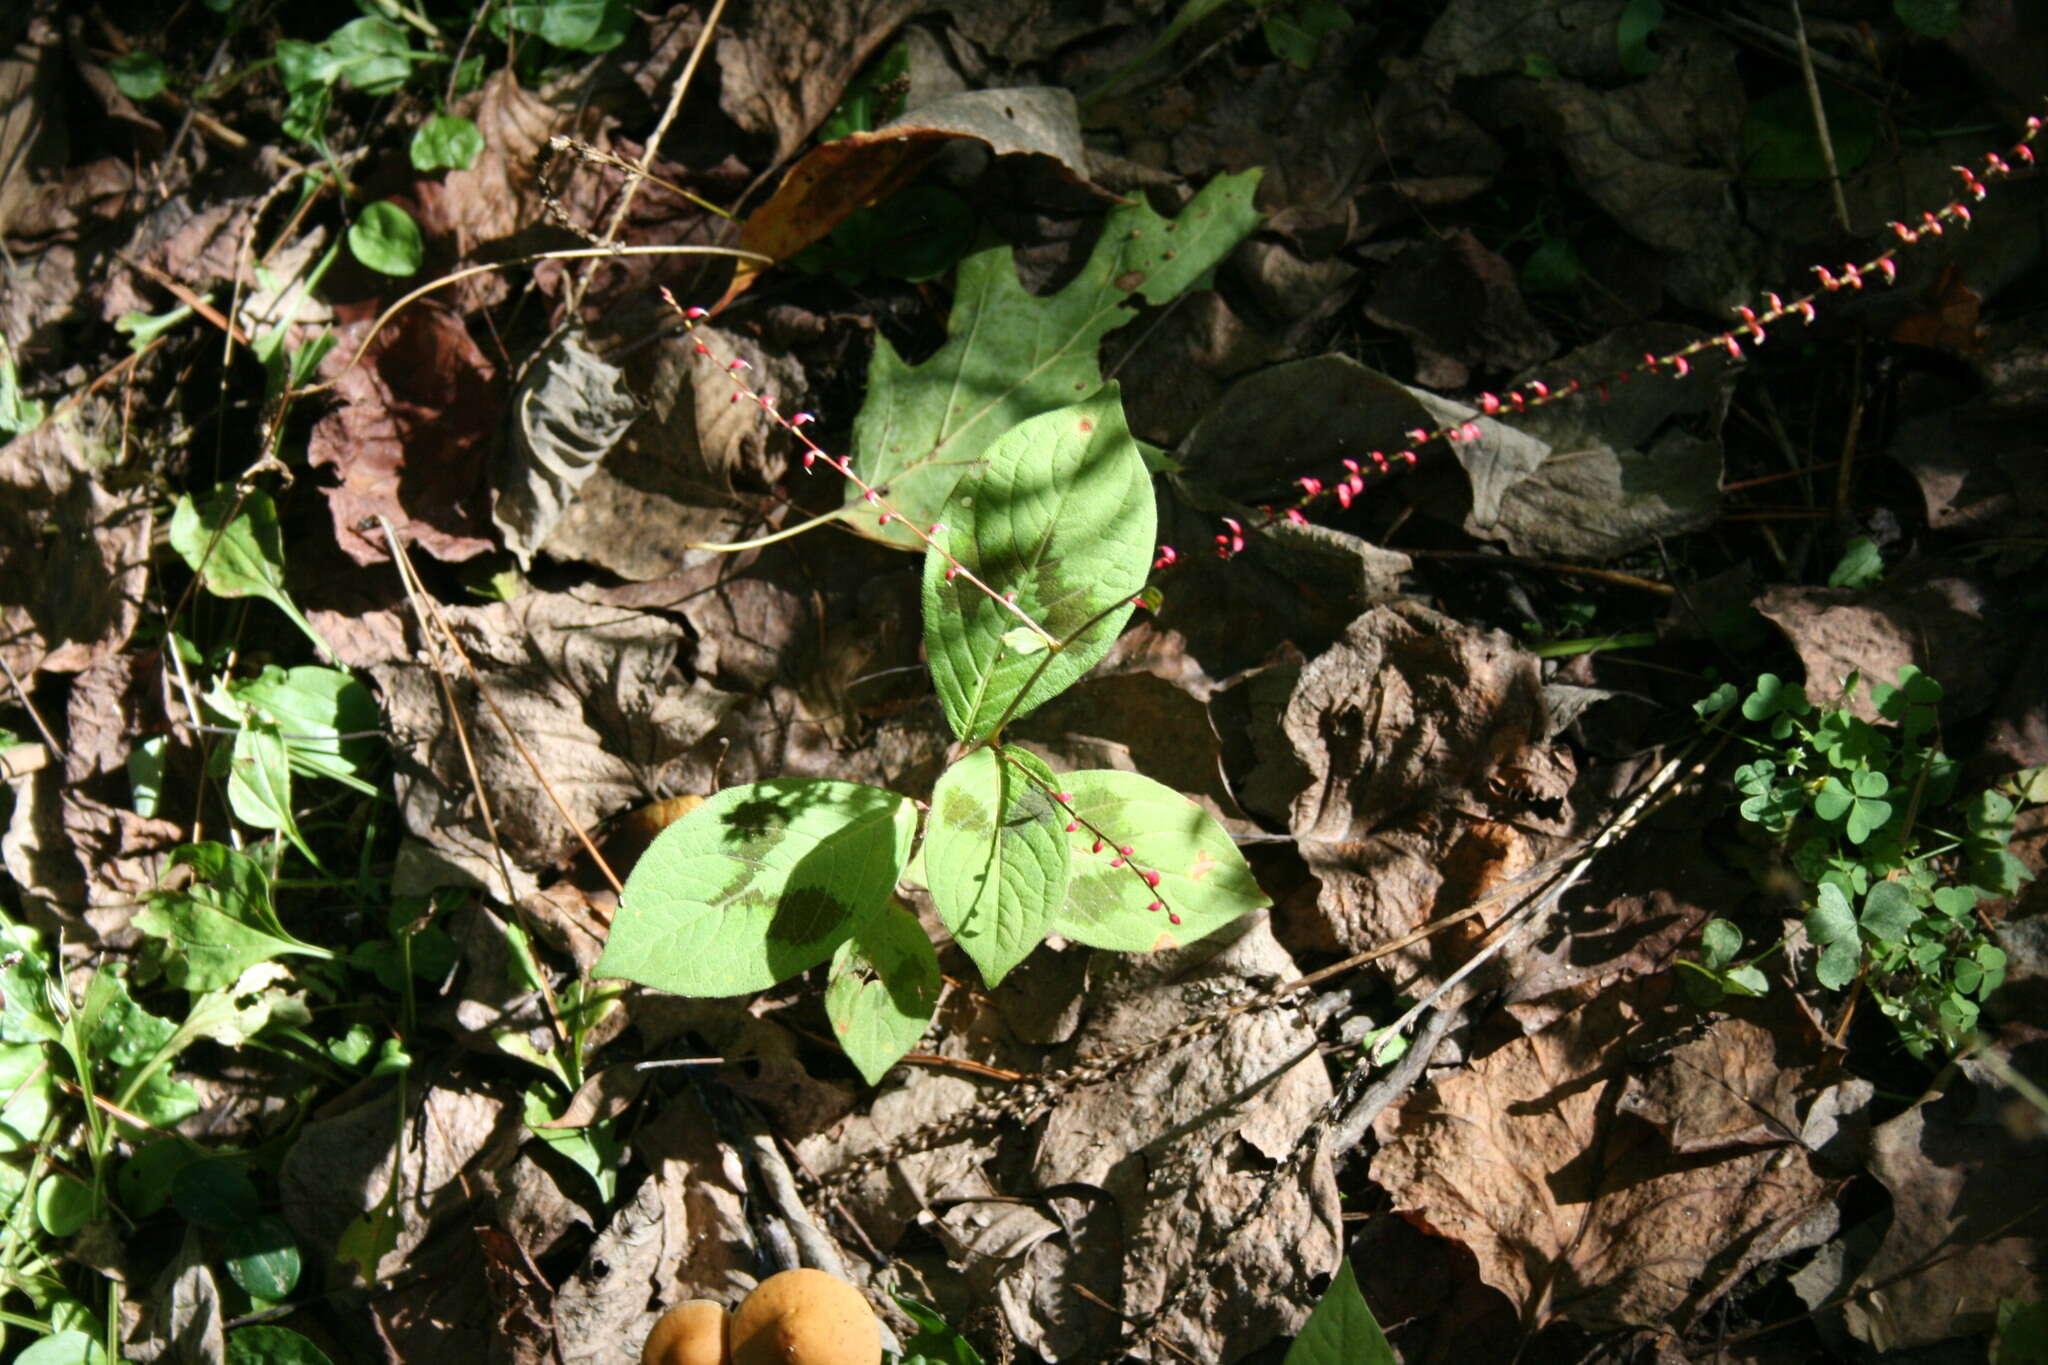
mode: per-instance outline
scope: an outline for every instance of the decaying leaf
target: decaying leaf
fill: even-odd
[[[2048,1166],[2042,1162],[2040,1137],[2016,1121],[2028,1103],[1983,1061],[1959,1061],[1942,1088],[1873,1132],[1871,1170],[1892,1194],[1893,1218],[1877,1251],[1858,1277],[1844,1315],[1852,1334],[1878,1351],[1906,1350],[1955,1336],[1976,1335],[1992,1326],[2000,1299],[2039,1300],[2043,1295],[2044,1216],[2048,1216]],[[2042,1045],[2016,1049],[2007,1064],[2025,1076],[2041,1075]]]
[[[491,549],[487,467],[501,401],[493,367],[454,312],[428,299],[401,312],[374,337],[361,365],[349,366],[368,323],[341,330],[341,340],[322,365],[343,405],[320,419],[308,438],[308,459],[314,466],[334,468],[341,482],[326,490],[338,543],[359,564],[382,563],[389,553],[374,518],[386,517],[400,536],[441,560],[462,561]]]
[[[1409,1221],[1471,1248],[1483,1279],[1518,1304],[1526,1328],[1562,1316],[1590,1330],[1656,1326],[1682,1331],[1749,1267],[1802,1245],[1794,1233],[1833,1193],[1797,1143],[1789,1140],[1677,1154],[1654,1130],[1617,1111],[1627,1086],[1629,1037],[1646,1027],[1631,1000],[1611,992],[1539,1033],[1508,1043],[1412,1097],[1375,1124],[1382,1143],[1371,1173]]]
[[[529,569],[536,550],[547,540],[565,510],[636,417],[640,410],[619,369],[593,353],[579,335],[567,332],[528,368],[513,399],[512,438],[497,477],[493,519],[508,549]]]

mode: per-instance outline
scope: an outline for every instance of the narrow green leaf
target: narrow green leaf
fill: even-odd
[[[418,271],[424,260],[424,243],[418,224],[403,208],[389,201],[380,201],[366,207],[349,229],[346,240],[352,253],[364,266],[380,273],[396,277],[410,276]]]
[[[1156,530],[1156,506],[1113,386],[1099,398],[1035,417],[1006,433],[987,451],[985,469],[956,488],[936,543],[998,594],[1014,594],[1015,605],[1062,643],[1058,653],[1017,654],[1004,644],[1004,635],[1020,625],[1018,616],[961,577],[948,578],[949,563],[936,547],[927,554],[924,573],[924,619],[929,666],[949,722],[962,739],[985,740],[1007,713],[1019,717],[1070,685],[1098,661],[1113,643],[1148,572]]]
[[[878,1084],[899,1059],[916,1045],[928,1027],[940,995],[941,979],[936,953],[915,915],[894,903],[866,921],[835,953],[825,997],[827,1016],[844,1051],[870,1084]]]
[[[1072,865],[1066,901],[1055,919],[1055,931],[1089,946],[1117,951],[1146,952],[1181,946],[1203,937],[1245,913],[1269,904],[1229,834],[1193,800],[1137,774],[1103,770],[1065,773],[1059,778],[1083,830],[1069,835]],[[1110,866],[1124,846],[1133,850],[1124,867]],[[1097,853],[1092,828],[1105,836],[1104,847]],[[1156,888],[1146,885],[1147,871],[1160,876]]]
[[[924,853],[926,878],[935,910],[992,987],[1044,939],[1065,897],[1069,868],[1067,821],[1045,789],[1019,769],[1028,767],[1048,786],[1056,784],[1051,770],[1027,751],[982,748],[946,769],[934,791]]]
[[[972,253],[960,262],[947,343],[922,365],[907,366],[887,340],[878,336],[870,365],[868,396],[855,423],[853,465],[871,485],[888,486],[891,503],[920,528],[937,519],[956,482],[980,463],[984,452],[1001,434],[1032,416],[1093,396],[1103,384],[1097,356],[1102,337],[1133,319],[1140,301],[1161,305],[1193,287],[1257,226],[1260,217],[1252,202],[1259,171],[1214,178],[1173,220],[1162,219],[1141,200],[1109,214],[1091,258],[1072,282],[1051,297],[1033,297],[1019,283],[1010,247]],[[855,488],[847,500],[848,524],[863,534],[909,550],[920,541],[900,522],[879,527]]]
[[[916,824],[915,806],[903,797],[876,788],[840,781],[779,780],[728,788],[665,829],[636,864],[594,976],[622,978],[682,995],[725,996],[760,990],[825,961],[867,919],[884,908],[910,851]]]
[[[222,486],[202,504],[183,494],[174,511],[168,536],[171,545],[214,596],[228,598],[255,596],[269,600],[287,615],[327,658],[336,657],[292,602],[285,589],[282,537],[273,501],[261,489],[238,496],[233,486]]]
[[[1349,1260],[1344,1261],[1283,1360],[1283,1365],[1396,1365],[1397,1359],[1364,1298]]]

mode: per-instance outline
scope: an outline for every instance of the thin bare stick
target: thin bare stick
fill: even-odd
[[[641,185],[658,156],[661,143],[677,114],[703,55],[716,31],[727,0],[715,0],[680,75],[672,85],[668,102],[644,148],[635,172],[627,177],[618,201],[603,233],[603,243],[608,247],[617,240]],[[580,307],[596,268],[594,264],[584,270],[573,287],[565,313],[573,316]]]
[[[566,805],[536,757],[499,706],[493,694],[467,654],[458,637],[440,611],[438,602],[418,584],[416,573],[398,545],[395,531],[381,515],[378,520],[406,579],[408,594],[412,595],[416,611],[423,607],[467,674],[483,700],[551,803],[615,892],[624,895],[623,885],[582,824]],[[472,781],[477,784],[478,799],[483,800],[482,784],[473,770]]]
[[[1794,26],[1794,38],[1802,76],[1817,134],[1839,223],[1845,233],[1852,233],[1853,229],[1833,145],[1821,91],[1819,86],[1799,0],[1791,0],[1790,8]]]
[[[305,397],[331,389],[341,377],[361,363],[372,341],[397,312],[420,298],[466,279],[500,270],[547,260],[583,259],[624,255],[710,255],[772,263],[769,258],[758,253],[732,248],[678,244],[649,246],[572,248],[534,253],[501,261],[464,268],[414,289],[389,306],[373,323],[351,359],[334,378],[295,391],[295,397]]]

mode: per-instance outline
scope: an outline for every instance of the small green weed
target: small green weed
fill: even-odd
[[[2012,896],[2029,874],[2008,848],[2018,799],[2039,802],[2048,792],[2048,772],[2024,773],[2005,789],[1958,795],[1958,766],[1938,748],[1939,683],[1909,665],[1893,684],[1872,683],[1868,695],[1882,723],[1862,719],[1848,706],[1860,684],[1853,675],[1830,706],[1817,706],[1800,686],[1764,673],[1746,697],[1726,683],[1695,707],[1711,728],[1728,732],[1754,755],[1733,774],[1741,817],[1779,842],[1809,891],[1804,925],[1815,981],[1830,992],[1860,985],[1894,1024],[1905,1048],[1917,1058],[1964,1043],[1977,1022],[1980,1005],[2003,981],[2005,958],[1976,909],[1980,901]],[[1703,931],[1701,960],[1683,963],[1696,996],[1705,1004],[1727,995],[1762,996],[1768,984],[1758,964],[1785,945],[1785,939],[1745,959],[1743,932],[1730,921],[1715,918]]]

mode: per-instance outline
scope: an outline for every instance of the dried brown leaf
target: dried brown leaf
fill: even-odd
[[[1612,992],[1541,1032],[1509,1042],[1383,1115],[1375,1126],[1383,1144],[1371,1172],[1408,1219],[1472,1249],[1482,1278],[1517,1302],[1526,1328],[1560,1315],[1590,1330],[1642,1327],[1685,1328],[1746,1268],[1787,1250],[1794,1229],[1832,1196],[1796,1143],[1686,1156],[1673,1152],[1650,1127],[1615,1112],[1627,1082],[1627,1047],[1638,1027],[1634,1005]]]

